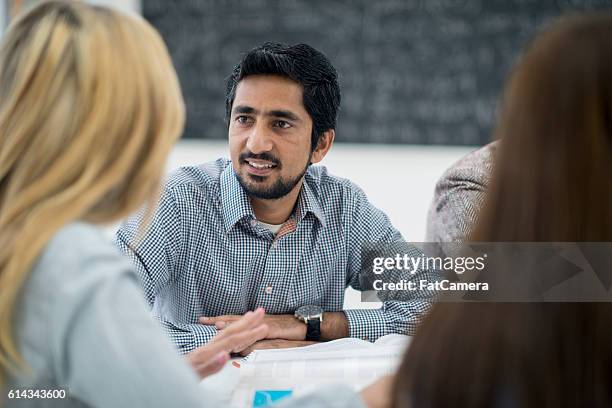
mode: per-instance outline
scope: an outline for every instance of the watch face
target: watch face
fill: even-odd
[[[297,309],[295,313],[298,317],[304,318],[308,319],[309,317],[314,316],[320,315],[323,313],[323,309],[319,306],[313,305],[306,305]]]

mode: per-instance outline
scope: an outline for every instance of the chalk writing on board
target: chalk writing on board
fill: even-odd
[[[161,33],[168,46],[178,73],[187,106],[187,122],[184,138],[227,138],[224,105],[225,78],[246,51],[266,41],[277,41],[292,44],[305,42],[324,52],[339,71],[343,100],[338,122],[337,142],[481,145],[490,140],[502,86],[509,71],[530,39],[539,29],[565,11],[612,9],[612,0],[255,0],[145,0],[142,13]]]

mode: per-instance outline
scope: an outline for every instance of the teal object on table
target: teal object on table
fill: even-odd
[[[253,408],[259,408],[270,407],[275,403],[292,395],[292,390],[256,390],[254,394],[253,403]]]

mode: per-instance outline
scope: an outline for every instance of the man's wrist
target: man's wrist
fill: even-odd
[[[296,336],[296,338],[289,339],[287,340],[305,341],[307,336],[307,323],[302,319],[294,315],[288,315],[293,320],[293,324],[296,326],[296,333],[300,333]]]
[[[306,324],[292,315],[288,314],[284,315],[273,315],[268,317],[269,320],[263,322],[267,323],[270,329],[268,333],[267,339],[280,339],[302,341],[306,339],[306,333],[307,331]]]
[[[333,340],[341,338],[348,337],[349,333],[349,326],[347,318],[344,312],[340,311],[341,312],[325,312],[325,319],[321,323],[321,341],[326,341]]]
[[[307,334],[307,325],[304,320],[300,319],[294,317],[300,327],[300,338],[295,340],[306,340]]]

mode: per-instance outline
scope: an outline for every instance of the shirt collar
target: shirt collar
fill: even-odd
[[[312,213],[318,219],[322,226],[326,225],[325,224],[325,218],[323,213],[321,209],[319,201],[313,190],[309,184],[306,176],[302,185],[301,193],[299,195],[295,214],[299,222],[305,217],[308,212]]]
[[[223,211],[223,219],[226,232],[229,232],[235,225],[239,221],[246,217],[255,218],[249,198],[247,194],[240,184],[234,171],[231,162],[221,174],[220,181],[221,200]],[[324,227],[325,219],[318,200],[312,189],[305,178],[297,201],[295,216],[298,222],[302,220],[309,212],[313,214]]]

